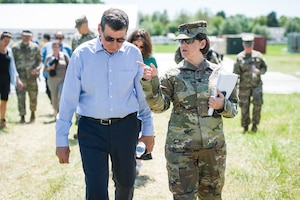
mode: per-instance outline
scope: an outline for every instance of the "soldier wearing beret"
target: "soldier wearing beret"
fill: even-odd
[[[169,68],[159,81],[154,65],[149,67],[140,63],[144,68],[144,78],[142,82],[147,101],[153,112],[159,113],[168,110],[172,101],[173,106],[169,122],[165,146],[165,155],[167,162],[167,167],[170,191],[171,191],[175,200],[187,200],[206,199],[221,199],[221,194],[224,184],[226,160],[226,144],[223,129],[223,117],[231,118],[237,115],[237,107],[238,97],[235,89],[227,100],[218,89],[218,97],[213,96],[213,91],[215,91],[218,73],[224,70],[221,66],[209,62],[205,59],[205,55],[208,51],[210,47],[209,39],[206,34],[207,25],[206,21],[197,21],[195,22],[183,24],[178,27],[179,35],[174,39],[179,40],[180,46],[180,52],[183,58],[176,66]],[[214,115],[208,115],[208,108],[214,108]]]
[[[253,50],[254,42],[254,35],[245,35],[242,37],[244,50],[238,54],[234,66],[233,72],[239,75],[239,105],[241,109],[241,124],[244,130],[243,131],[245,134],[248,130],[248,127],[251,122],[249,109],[251,100],[253,104],[252,119],[252,126],[251,131],[256,133],[258,129],[257,126],[260,121],[261,111],[263,100],[262,82],[261,75],[267,71],[267,66],[265,61],[262,55],[259,51]]]

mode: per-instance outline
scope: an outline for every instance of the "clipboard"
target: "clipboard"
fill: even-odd
[[[226,99],[228,99],[232,92],[237,82],[238,76],[237,74],[232,73],[228,73],[220,72],[218,75],[218,81],[217,79],[216,89],[214,93],[214,96],[217,97],[217,89],[219,89],[224,95]],[[212,115],[214,110],[213,108],[209,108],[208,111],[208,115],[210,116]]]

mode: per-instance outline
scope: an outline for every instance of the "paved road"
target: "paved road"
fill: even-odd
[[[277,94],[281,94],[300,93],[300,79],[294,76],[289,75],[278,72],[267,72],[266,74],[262,75],[263,83],[264,83],[263,88],[264,92],[266,93]],[[157,60],[159,73],[159,74],[163,74],[165,70],[169,67],[173,65],[175,65],[174,58],[174,54],[170,53],[158,53],[154,55]],[[230,58],[225,57],[223,61],[223,64],[227,71],[232,72],[233,64],[233,60],[229,59]],[[39,82],[39,92],[45,92],[45,83],[43,78],[41,76],[41,80]],[[11,87],[12,93],[14,93],[15,92],[13,87],[12,89]]]

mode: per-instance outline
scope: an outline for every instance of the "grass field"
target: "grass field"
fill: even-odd
[[[266,54],[264,54],[264,57],[267,63],[268,67],[268,71],[279,72],[285,73],[291,75],[298,77],[300,77],[300,54],[292,53],[288,53],[287,50],[287,45],[283,44],[278,44],[274,45],[267,45],[266,50]],[[153,50],[157,53],[166,53],[175,52],[176,48],[179,46],[177,45],[155,45]],[[236,59],[236,55],[230,54],[232,55],[225,55],[234,60]]]
[[[224,119],[224,126],[228,150],[226,177],[226,181],[223,193],[223,199],[230,200],[238,200],[242,199],[249,200],[266,199],[270,200],[285,199],[293,200],[300,199],[300,170],[299,147],[300,117],[299,112],[300,94],[282,95],[267,94],[265,98],[265,102],[262,112],[262,121],[259,127],[259,132],[255,134],[242,134],[239,115],[232,119]],[[71,156],[69,165],[60,165],[54,154],[55,148],[54,123],[49,123],[52,119],[52,110],[45,94],[40,94],[37,115],[36,123],[23,125],[16,123],[19,119],[16,107],[16,95],[11,95],[8,107],[8,114],[7,118],[9,129],[0,131],[0,149],[1,153],[0,170],[0,199],[21,200],[25,199],[36,200],[45,199],[49,200],[84,199],[84,181],[77,141],[71,139],[76,130],[74,125],[70,134]],[[154,114],[156,136],[156,144],[153,154],[154,159],[150,161],[144,161],[141,173],[136,181],[135,200],[172,200],[171,195],[168,188],[164,154],[164,143],[169,115],[169,111],[162,114]],[[109,190],[112,200],[114,189],[112,181],[110,181]]]
[[[224,128],[228,150],[225,186],[223,190],[223,200],[300,200],[300,159],[299,155],[300,149],[299,145],[300,121],[299,109],[300,101],[300,94],[279,95],[271,94],[265,94],[262,112],[262,118],[258,134],[243,134],[240,125],[240,114],[232,119],[224,119]],[[38,99],[37,119],[35,123],[18,124],[17,99],[15,95],[10,95],[7,114],[8,129],[0,130],[0,150],[1,154],[0,167],[0,200],[83,200],[85,193],[84,175],[83,175],[77,141],[72,139],[77,127],[72,125],[69,138],[71,151],[70,164],[66,165],[60,165],[55,155],[55,136],[52,110],[46,94],[40,93]],[[144,161],[141,173],[136,180],[134,200],[171,200],[172,196],[168,189],[168,185],[164,154],[164,145],[170,110],[162,114],[154,114],[156,137],[156,143],[153,153],[153,160]],[[290,56],[296,59],[296,55],[283,54],[275,55],[278,50],[274,50],[275,54],[267,55],[275,64],[270,66],[271,70],[280,72],[294,63]],[[110,199],[114,199],[114,188],[112,180],[110,180],[109,189]],[[299,66],[295,64],[295,68],[287,71],[300,71]],[[286,62],[277,62],[273,61],[277,56],[279,60],[286,60]],[[31,116],[27,115],[27,120]]]

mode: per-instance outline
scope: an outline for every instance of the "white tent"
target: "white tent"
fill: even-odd
[[[2,20],[0,20],[0,31],[10,31],[15,34],[20,33],[23,29],[27,29],[32,31],[36,37],[40,38],[42,33],[46,32],[53,33],[59,30],[72,34],[76,31],[75,26],[75,19],[82,15],[86,15],[89,22],[89,27],[95,31],[101,19],[102,13],[109,8],[113,7],[122,9],[128,14],[129,18],[129,30],[132,30],[136,28],[138,23],[137,16],[137,5],[123,5],[101,4],[0,4],[0,16]]]

